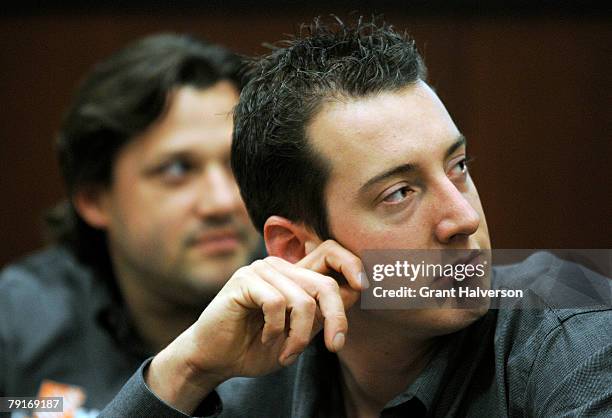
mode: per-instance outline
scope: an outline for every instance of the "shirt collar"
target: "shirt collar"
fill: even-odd
[[[455,333],[441,337],[437,348],[428,364],[409,387],[386,404],[384,410],[408,411],[415,416],[428,416],[438,409],[452,400],[446,399],[449,395],[453,398],[454,389],[447,387],[447,380],[462,380],[456,373],[466,376],[475,370],[463,370],[466,362],[471,364],[483,356],[487,344],[481,341],[491,328],[495,321],[496,315],[495,311],[490,311],[484,316],[466,328]],[[296,363],[297,368],[295,379],[293,416],[300,417],[313,416],[320,417],[344,417],[345,413],[340,381],[340,368],[337,355],[326,350],[321,332]],[[392,416],[398,415],[392,412]]]
[[[325,347],[321,332],[301,356],[296,366],[293,412],[292,416],[298,417],[315,416],[321,418],[345,416],[344,406],[340,380],[340,368],[337,355],[328,351]],[[448,340],[453,336],[445,336],[441,341],[432,358],[418,377],[408,388],[386,404],[384,409],[390,409],[410,404],[411,411],[424,409],[428,411],[432,410],[436,395],[442,385],[445,372],[449,363],[452,345]]]
[[[99,276],[94,279],[95,285],[94,292],[99,295],[94,306],[94,314],[97,322],[113,339],[121,348],[135,357],[143,360],[155,354],[145,349],[145,345],[139,333],[133,323],[126,305],[113,279],[100,277]]]
[[[444,340],[440,342],[432,358],[424,369],[408,388],[386,404],[384,409],[392,408],[416,398],[421,402],[427,411],[431,411],[436,393],[442,384],[444,373],[449,363],[450,350],[451,346],[448,342],[449,337],[443,337]]]

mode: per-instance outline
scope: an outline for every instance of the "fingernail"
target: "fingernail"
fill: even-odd
[[[343,346],[345,342],[345,337],[344,333],[340,332],[335,335],[333,339],[332,344],[334,351],[339,351]]]
[[[369,288],[369,283],[367,279],[367,276],[365,272],[360,272],[359,274],[360,284],[362,289],[366,289]]]
[[[295,362],[296,358],[297,360],[298,355],[297,352],[286,357],[282,362],[282,363],[284,366],[288,366]]]

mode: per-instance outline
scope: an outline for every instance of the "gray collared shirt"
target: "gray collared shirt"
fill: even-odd
[[[142,349],[143,345],[131,325],[124,306],[108,284],[76,260],[72,252],[62,247],[52,247],[32,255],[3,269],[0,275],[0,396],[19,396],[32,397],[38,394],[44,382],[48,385],[67,385],[83,394],[84,398],[78,410],[81,416],[103,409],[113,398],[125,383],[151,353]]]
[[[612,309],[606,307],[583,309],[559,309],[542,300],[544,308],[525,310],[492,310],[467,328],[441,339],[441,347],[417,379],[403,392],[390,401],[381,413],[381,417],[574,417],[579,416],[612,417]],[[315,339],[295,364],[270,375],[254,378],[234,378],[224,383],[206,398],[194,416],[244,417],[328,417],[341,418],[345,416],[337,356],[325,350],[319,339]],[[102,417],[128,416],[133,417],[161,416],[181,418],[187,416],[162,403],[147,387],[142,374],[149,363],[145,363],[124,387],[122,391],[102,413]],[[519,265],[496,270],[498,278],[515,277],[518,273],[532,272],[545,280],[550,270],[573,272],[577,270],[559,268],[563,262],[548,253],[538,253]],[[568,280],[582,280],[579,276]]]

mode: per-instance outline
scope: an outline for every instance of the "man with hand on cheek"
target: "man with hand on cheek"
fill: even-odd
[[[412,40],[385,25],[359,22],[354,28],[339,24],[331,29],[315,21],[306,36],[299,36],[254,63],[252,77],[243,91],[235,115],[232,166],[253,223],[263,234],[270,257],[238,271],[193,326],[154,358],[145,372],[149,389],[137,374],[104,413],[175,416],[192,415],[313,417],[572,416],[578,415],[607,416],[612,398],[610,379],[612,369],[611,309],[563,310],[550,306],[538,311],[495,311],[483,306],[466,309],[362,310],[355,302],[364,285],[358,277],[362,267],[357,256],[367,249],[414,249],[483,251],[490,249],[489,233],[477,190],[467,170],[466,140],[433,90],[426,83],[425,68]],[[552,256],[538,255],[530,259],[534,271],[545,272],[555,263]],[[322,324],[323,336],[307,344]],[[150,392],[184,413],[172,410]]]

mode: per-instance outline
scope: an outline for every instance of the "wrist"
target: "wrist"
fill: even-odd
[[[145,374],[145,381],[151,390],[161,399],[168,404],[184,413],[190,415],[206,397],[225,379],[205,372],[195,367],[188,357],[173,350],[173,343],[154,357]]]

